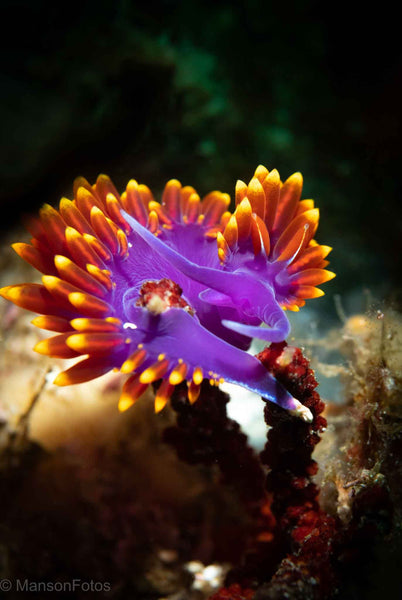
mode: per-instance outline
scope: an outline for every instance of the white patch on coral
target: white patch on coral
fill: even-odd
[[[266,441],[267,431],[267,426],[264,420],[264,412],[265,403],[258,394],[251,392],[240,386],[224,382],[224,383],[219,385],[219,388],[230,395],[231,399],[227,406],[228,417],[240,423],[242,430],[248,435],[250,444],[256,449],[261,451],[264,446]]]
[[[284,348],[284,349],[278,358],[277,357],[276,363],[280,366],[285,367],[291,364],[292,363],[295,352],[295,347],[291,346],[288,346]]]

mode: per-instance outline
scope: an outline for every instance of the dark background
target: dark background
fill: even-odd
[[[80,173],[92,181],[100,171],[108,173],[121,190],[131,177],[147,184],[158,194],[166,180],[175,177],[196,187],[201,195],[216,188],[233,193],[236,178],[248,180],[259,163],[279,170],[283,180],[294,171],[302,171],[305,182],[303,197],[313,197],[322,211],[317,240],[334,247],[331,266],[339,276],[326,287],[330,292],[363,294],[365,288],[398,306],[400,285],[399,273],[402,244],[401,194],[400,109],[402,97],[402,60],[399,17],[383,3],[373,9],[363,5],[359,13],[353,13],[353,4],[315,2],[201,1],[181,2],[149,0],[143,3],[129,1],[65,3],[36,1],[1,0],[1,179],[0,202],[5,216],[0,224],[4,230],[16,225],[24,212],[36,210],[43,201],[55,204],[62,195],[71,196],[72,181]]]

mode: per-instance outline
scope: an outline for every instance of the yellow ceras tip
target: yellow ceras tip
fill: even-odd
[[[147,384],[157,380],[157,374],[155,368],[151,367],[148,368],[142,372],[139,378],[140,383]]]
[[[11,289],[14,286],[5,286],[1,288],[0,289],[0,296],[8,300],[11,300],[12,296],[10,293]]]
[[[230,248],[234,248],[237,243],[238,239],[238,226],[237,221],[235,215],[232,215],[229,220],[229,221],[224,230],[223,235],[227,243]]]
[[[202,369],[200,367],[196,367],[194,370],[193,375],[193,381],[195,385],[200,385],[202,382],[204,377]]]
[[[73,383],[65,372],[62,372],[57,375],[53,381],[53,384],[59,386],[67,386]]]
[[[124,412],[130,408],[135,402],[130,396],[122,394],[119,400],[118,404],[118,408],[119,412]]]
[[[36,343],[34,347],[33,348],[34,351],[40,354],[47,355],[49,355],[50,351],[49,341],[47,338]]]
[[[66,257],[62,255],[55,255],[54,260],[55,266],[62,269],[67,268],[74,264],[71,260]]]
[[[91,209],[91,216],[93,215],[97,215],[104,216],[104,214],[103,212],[98,206],[94,205]]]
[[[145,360],[147,353],[142,344],[139,344],[136,351],[134,351],[126,361],[122,364],[120,371],[123,373],[130,373],[138,368]]]
[[[179,360],[179,364],[174,368],[170,374],[169,379],[169,383],[172,385],[177,385],[179,384],[184,380],[187,373],[188,368],[186,364],[182,361],[180,362]]]
[[[110,183],[111,181],[110,177],[106,174],[102,173],[98,175],[97,179],[97,183]]]
[[[155,414],[161,412],[166,405],[167,403],[167,398],[160,396],[157,395],[155,398],[154,405]]]
[[[66,343],[69,348],[78,352],[82,352],[87,349],[87,336],[84,332],[80,334],[73,334],[69,336],[66,340]]]
[[[62,289],[60,284],[63,283],[61,279],[55,276],[47,275],[43,275],[42,278],[42,282],[45,287],[49,290],[53,291],[58,289]]]
[[[246,196],[247,192],[247,185],[244,181],[240,180],[236,180],[235,188],[236,200],[239,202]]]
[[[254,175],[255,177],[259,179],[260,182],[264,181],[264,179],[268,176],[269,172],[267,168],[263,165],[260,164],[256,169]]]
[[[326,276],[326,281],[329,281],[335,278],[337,274],[331,271],[326,270],[325,272]]]
[[[301,172],[299,171],[296,172],[289,176],[288,181],[294,181],[294,182],[299,184],[303,182],[303,177]]]
[[[217,238],[216,236],[218,246],[220,247],[224,247],[226,245],[226,241],[222,233],[221,232],[217,232]]]
[[[148,384],[153,382],[161,378],[166,372],[168,368],[169,362],[166,358],[165,360],[163,353],[158,357],[158,361],[153,364],[149,367],[143,371],[139,377],[139,382],[143,384]]]
[[[49,204],[48,203],[44,203],[40,209],[39,212],[40,216],[41,215],[49,214],[52,215],[55,213],[55,209]]]
[[[304,215],[308,220],[310,223],[314,224],[318,223],[319,219],[319,215],[320,213],[318,208],[312,208],[314,209],[310,209],[305,212]]]

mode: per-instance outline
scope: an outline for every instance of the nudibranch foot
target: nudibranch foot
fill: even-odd
[[[42,282],[8,286],[0,290],[1,295],[21,307],[40,314],[32,321],[36,326],[57,334],[38,343],[35,348],[40,353],[59,358],[82,358],[79,362],[57,376],[55,384],[66,385],[85,382],[116,368],[128,375],[119,404],[120,411],[129,408],[151,383],[161,380],[155,399],[155,411],[163,410],[176,384],[187,380],[189,401],[196,402],[203,377],[218,383],[221,379],[244,386],[309,421],[310,415],[265,369],[257,359],[245,352],[254,336],[269,341],[283,341],[289,333],[289,323],[284,310],[298,311],[307,300],[324,294],[318,286],[335,276],[325,269],[331,247],[319,245],[314,239],[320,215],[312,200],[301,200],[302,176],[297,172],[282,183],[276,170],[271,171],[260,165],[248,184],[240,181],[235,185],[236,207],[233,214],[228,211],[230,196],[215,190],[201,199],[196,190],[173,179],[166,184],[159,204],[147,186],[131,179],[121,196],[107,175],[100,175],[93,186],[80,176],[74,183],[74,200],[62,198],[58,210],[46,204],[28,226],[32,236],[31,242],[12,245],[18,255],[43,274]]]
[[[130,340],[127,351],[128,356],[132,351],[131,360],[136,368],[135,375],[140,383],[151,383],[161,378],[173,385],[185,380],[199,384],[200,374],[217,383],[224,381],[240,385],[289,410],[298,410],[298,403],[267,371],[263,365],[253,356],[225,342],[200,325],[197,319],[187,311],[181,308],[171,307],[157,314],[132,303],[127,311],[127,318],[136,325],[135,329],[126,329],[126,333]],[[138,347],[142,354],[142,362],[138,364]],[[127,366],[123,371],[127,372]]]

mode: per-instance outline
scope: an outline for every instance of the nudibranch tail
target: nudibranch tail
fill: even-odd
[[[136,329],[126,331],[131,339],[130,349],[138,347],[128,359],[135,371],[134,380],[145,385],[161,379],[171,385],[171,390],[165,382],[161,392],[165,397],[168,391],[172,391],[174,386],[185,380],[194,388],[193,393],[197,390],[203,378],[207,378],[218,383],[223,380],[232,383],[241,385],[290,410],[297,410],[297,403],[293,397],[273,379],[256,358],[222,340],[200,325],[197,319],[188,312],[180,308],[173,307],[158,314],[153,314],[133,304],[127,313],[131,321],[136,323]],[[128,371],[126,362],[121,370]],[[153,339],[148,339],[151,330]]]
[[[194,188],[173,179],[165,185],[161,203],[155,200],[149,188],[131,179],[121,196],[107,175],[100,175],[93,186],[81,176],[74,181],[74,199],[61,198],[58,210],[46,204],[27,226],[32,235],[31,243],[17,243],[12,246],[18,255],[43,274],[42,282],[7,286],[0,291],[1,295],[21,307],[40,314],[32,321],[37,327],[57,334],[39,342],[34,349],[40,353],[59,358],[82,358],[57,376],[55,383],[63,386],[87,381],[117,368],[127,376],[119,405],[120,411],[129,408],[151,383],[161,380],[155,399],[155,411],[163,410],[176,385],[187,380],[189,401],[196,402],[203,377],[215,383],[224,380],[241,385],[306,418],[298,403],[266,371],[259,361],[245,352],[253,337],[280,342],[289,334],[289,322],[283,310],[297,310],[309,299],[323,294],[318,286],[335,276],[325,269],[331,247],[320,245],[314,240],[319,214],[312,200],[301,200],[302,176],[298,172],[282,183],[276,170],[271,171],[260,165],[248,184],[238,180],[236,186],[236,207],[233,214],[228,211],[230,196],[215,190],[201,199]]]

